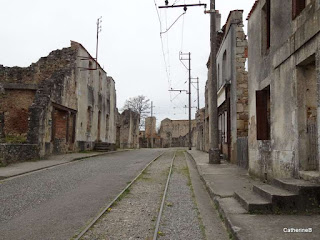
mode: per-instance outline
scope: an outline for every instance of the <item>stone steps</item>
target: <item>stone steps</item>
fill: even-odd
[[[299,171],[299,176],[304,180],[320,184],[320,171]]]
[[[267,200],[256,193],[251,190],[253,189],[243,189],[235,192],[234,196],[237,201],[250,213],[270,213],[272,210],[272,202]]]
[[[299,199],[299,195],[295,193],[267,184],[257,184],[253,186],[253,191],[272,203],[273,211],[274,212],[282,212],[295,211],[299,209],[300,209]]]
[[[302,194],[308,192],[319,192],[320,194],[320,185],[318,184],[307,181],[300,179],[286,178],[282,178],[284,179],[274,179],[273,182],[274,185],[286,190],[289,191],[299,194]]]
[[[97,142],[96,144],[95,142],[94,150],[99,151],[109,151],[113,150],[113,149],[110,143],[102,142]]]
[[[307,181],[300,179],[294,179],[288,178],[290,179],[274,179],[273,184],[287,190],[295,193],[299,195],[299,210],[302,211],[309,211],[307,210],[316,211],[320,211],[320,184],[318,184]]]
[[[252,189],[243,189],[235,192],[234,197],[249,213],[278,213],[282,212],[286,213],[303,212],[311,212],[320,213],[320,184],[310,182],[300,179],[286,178],[288,179],[273,179],[272,185],[260,183],[254,183]]]

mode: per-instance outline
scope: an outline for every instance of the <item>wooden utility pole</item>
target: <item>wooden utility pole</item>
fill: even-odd
[[[211,76],[211,81],[209,85],[210,86],[209,91],[209,96],[211,96],[211,99],[209,98],[211,104],[211,108],[209,111],[210,133],[210,138],[209,161],[210,164],[220,164],[220,151],[218,145],[219,136],[218,131],[218,119],[217,96],[217,81],[216,64],[217,42],[216,16],[215,4],[215,0],[210,0],[210,38],[211,44],[210,42],[211,50],[210,58]]]

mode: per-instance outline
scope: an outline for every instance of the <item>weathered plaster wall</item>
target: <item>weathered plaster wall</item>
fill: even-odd
[[[286,6],[291,6],[291,1],[287,0],[283,1],[277,1],[273,0],[271,3],[271,48],[264,54],[261,42],[261,9],[266,1],[260,1],[256,9],[250,17],[248,26],[249,44],[249,151],[249,169],[251,173],[260,177],[269,180],[276,177],[298,177],[299,170],[303,170],[303,165],[306,161],[305,156],[302,152],[305,148],[303,137],[306,131],[306,126],[301,121],[301,115],[307,114],[303,109],[302,102],[300,98],[303,93],[304,89],[301,85],[301,77],[299,72],[305,61],[309,61],[319,54],[319,46],[320,38],[319,34],[320,26],[320,22],[319,1],[310,1],[310,3],[296,19],[292,20],[292,9]],[[270,84],[271,133],[270,140],[266,141],[257,140],[256,116],[256,91],[263,89]],[[319,74],[314,73],[313,84],[319,84]],[[319,90],[318,88],[316,98],[318,102]],[[317,61],[313,64],[317,65]]]

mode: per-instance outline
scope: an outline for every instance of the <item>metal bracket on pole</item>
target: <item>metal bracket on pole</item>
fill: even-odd
[[[205,10],[204,13],[207,14],[215,13],[219,13],[219,11],[217,10]]]

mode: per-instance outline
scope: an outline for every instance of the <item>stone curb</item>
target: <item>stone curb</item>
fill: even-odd
[[[83,160],[89,158],[106,155],[116,153],[130,151],[133,149],[126,149],[124,150],[117,151],[113,151],[107,152],[99,153],[89,156],[79,157],[72,159],[69,161],[61,163],[55,164],[48,166],[39,168],[21,173],[12,175],[7,177],[4,177],[0,176],[0,181],[5,180],[7,180],[11,178],[17,177],[22,175],[39,171],[53,167],[64,165],[75,162]],[[41,161],[40,159],[39,161]]]
[[[238,231],[235,229],[239,228],[233,225],[231,220],[229,216],[226,212],[226,209],[222,209],[224,208],[220,205],[219,199],[220,201],[221,197],[214,193],[214,192],[210,187],[203,177],[202,173],[200,169],[192,155],[187,150],[187,152],[189,156],[193,161],[199,174],[200,178],[204,184],[206,189],[208,192],[218,211],[222,216],[224,223],[229,232],[232,234],[233,240],[248,240],[242,238],[238,235]]]

